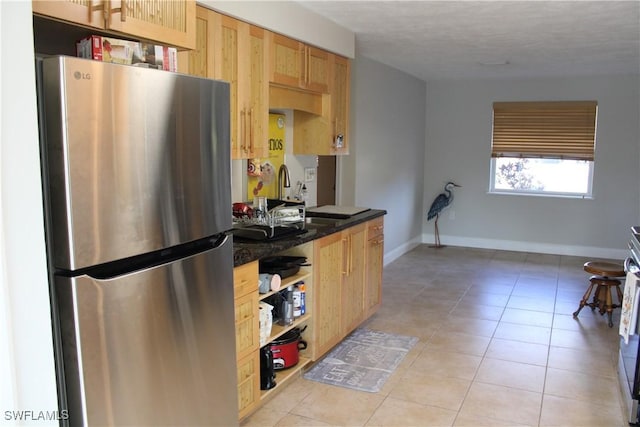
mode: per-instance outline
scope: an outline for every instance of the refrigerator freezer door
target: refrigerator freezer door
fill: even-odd
[[[167,264],[110,279],[97,279],[86,276],[71,278],[57,277],[56,286],[60,301],[66,384],[71,425],[129,425],[144,426],[215,425],[232,426],[238,424],[237,386],[235,352],[232,256],[232,244],[229,238],[222,246]]]
[[[165,248],[219,233],[231,228],[229,113],[229,83],[161,71],[69,57],[53,57],[43,60],[42,90],[46,124],[45,145],[47,175],[51,204],[54,264],[57,269],[74,270]]]

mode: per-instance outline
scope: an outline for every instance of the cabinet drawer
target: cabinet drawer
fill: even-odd
[[[258,316],[259,308],[257,293],[236,299],[235,304],[235,320],[236,342],[236,353],[238,358],[242,358],[251,352],[259,350],[259,320]]]
[[[367,222],[367,239],[371,239],[383,235],[384,232],[383,217],[380,217]]]
[[[239,418],[243,418],[258,404],[260,397],[260,372],[259,351],[237,361],[237,365]]]
[[[259,283],[258,262],[254,261],[234,268],[234,294],[236,299],[245,295],[258,292]]]

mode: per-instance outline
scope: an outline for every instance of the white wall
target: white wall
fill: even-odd
[[[431,82],[427,84],[425,175],[425,211],[447,180],[453,180],[462,185],[450,210],[455,212],[455,219],[450,219],[449,214],[441,216],[439,224],[443,244],[447,244],[618,258],[626,256],[626,242],[629,237],[629,227],[638,223],[640,170],[638,164],[640,137],[638,126],[640,96],[638,76],[592,77],[498,81],[465,81]],[[598,100],[598,120],[593,189],[593,200],[494,195],[487,194],[489,179],[492,102],[522,100]],[[425,240],[432,241],[433,225],[425,220]]]
[[[387,210],[388,214],[385,218],[385,262],[390,262],[421,240],[422,226],[424,151],[425,83],[409,75],[372,60],[357,56],[352,64],[351,101],[350,156],[341,156],[339,165],[340,183],[340,204],[362,206]]]
[[[199,4],[265,28],[350,58],[354,57],[355,47],[355,38],[354,33],[321,16],[314,13],[295,2],[289,1],[230,1],[198,0]]]
[[[41,411],[51,413],[58,410],[55,380],[47,272],[46,267],[37,126],[31,2],[16,2],[0,1],[0,91],[1,95],[0,122],[0,376],[0,425],[58,425],[57,421],[37,420]],[[27,417],[20,422],[17,418],[21,415]],[[23,411],[20,415],[7,411]]]

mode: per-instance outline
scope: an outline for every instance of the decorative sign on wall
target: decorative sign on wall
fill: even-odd
[[[277,174],[280,167],[284,162],[285,142],[285,116],[281,114],[269,114],[269,157],[265,158],[249,159],[247,170],[248,177],[247,182],[247,200],[252,201],[254,197],[263,196],[269,198],[277,198]]]

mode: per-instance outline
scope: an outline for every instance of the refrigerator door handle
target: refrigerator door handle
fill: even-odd
[[[224,233],[219,236],[212,248],[215,249],[219,247],[224,245],[228,240],[230,236],[226,233]]]
[[[193,256],[204,251],[215,250],[219,249],[228,243],[230,236],[226,233],[222,233],[217,235],[175,247],[162,250],[109,263],[87,269],[77,270],[75,276],[79,276],[84,275],[95,280],[110,280],[119,278],[135,272],[153,267],[161,267],[181,259]]]

